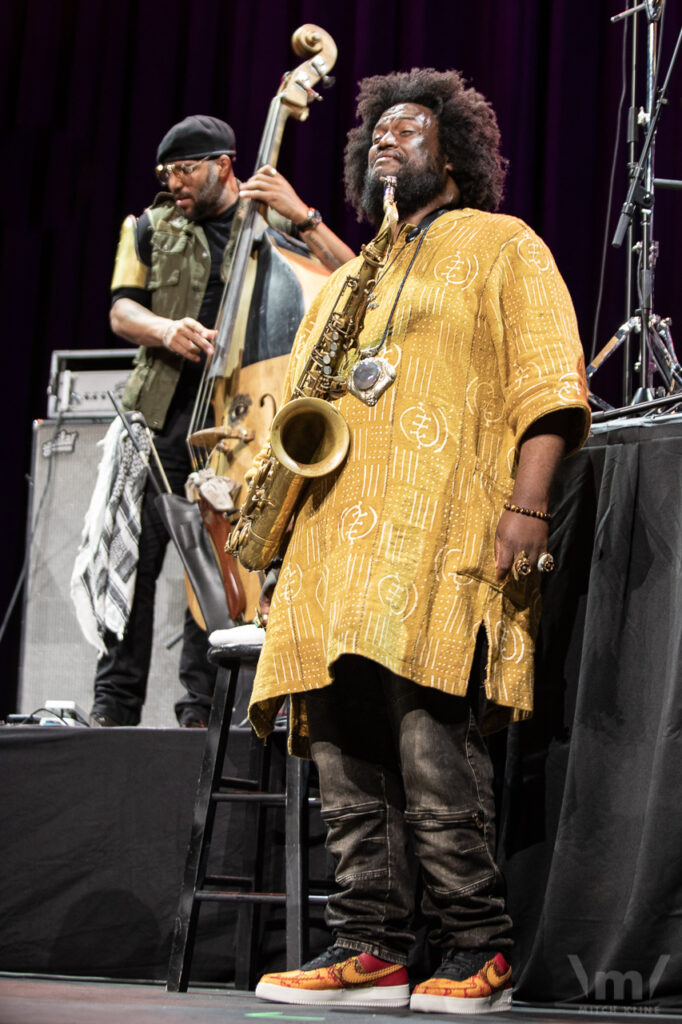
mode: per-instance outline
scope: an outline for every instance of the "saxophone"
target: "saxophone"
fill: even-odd
[[[319,339],[314,346],[289,401],[284,404],[273,420],[265,458],[251,482],[236,525],[228,538],[226,549],[237,556],[246,570],[264,569],[276,556],[306,480],[327,475],[340,466],[346,457],[350,442],[350,431],[344,418],[329,402],[342,396],[348,388],[348,378],[356,360],[366,309],[372,296],[378,273],[385,263],[394,240],[398,214],[394,199],[396,177],[385,176],[383,201],[384,217],[377,235],[361,249],[362,262],[356,273],[347,276]],[[376,402],[353,390],[358,397],[370,404]]]

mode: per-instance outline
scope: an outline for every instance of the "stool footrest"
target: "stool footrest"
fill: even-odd
[[[233,902],[236,903],[257,903],[284,904],[287,898],[285,893],[269,893],[249,892],[218,890],[213,891],[209,890],[197,890],[194,897],[198,901]]]
[[[211,890],[204,889],[195,891],[194,900],[208,902],[212,901],[219,902],[252,903],[270,903],[277,904],[286,903],[287,898],[286,893],[272,893],[244,892],[236,890]],[[320,894],[308,894],[307,901],[311,904],[326,904],[329,896]],[[240,881],[231,878],[224,880],[236,884]]]
[[[262,791],[252,792],[216,792],[211,793],[211,800],[216,802],[255,803],[259,803],[266,806],[284,806],[286,802],[286,795],[282,793],[270,793]]]

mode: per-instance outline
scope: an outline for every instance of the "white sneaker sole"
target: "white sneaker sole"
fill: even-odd
[[[428,1012],[458,1014],[478,1014],[508,1010],[511,1006],[512,998],[512,988],[505,988],[497,991],[490,996],[475,998],[461,998],[449,996],[441,996],[425,994],[413,994],[410,1000],[410,1010],[418,1012]]]
[[[274,1002],[301,1005],[342,1005],[369,1008],[396,1008],[407,1007],[410,1001],[409,985],[377,986],[370,988],[354,988],[326,990],[310,990],[286,987],[268,983],[259,982],[255,990],[256,997]]]

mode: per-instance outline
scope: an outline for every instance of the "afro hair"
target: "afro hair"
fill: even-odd
[[[385,111],[396,104],[410,102],[428,107],[438,117],[440,150],[453,165],[452,176],[461,193],[461,206],[490,211],[497,210],[502,198],[507,162],[500,154],[500,134],[495,113],[483,95],[474,89],[466,86],[461,74],[455,70],[441,72],[430,68],[366,78],[360,82],[357,111],[361,123],[349,132],[345,151],[344,174],[347,198],[362,220],[363,214],[361,199],[374,126]]]

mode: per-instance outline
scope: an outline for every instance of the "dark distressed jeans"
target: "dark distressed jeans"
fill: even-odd
[[[362,657],[349,655],[336,662],[334,684],[306,694],[312,753],[319,774],[323,817],[328,830],[327,847],[337,860],[336,879],[340,891],[330,896],[326,921],[339,943],[397,963],[406,963],[413,941],[414,880],[406,850],[410,835],[423,879],[422,908],[430,927],[429,940],[442,950],[510,949],[512,924],[505,910],[504,882],[494,860],[495,829],[491,763],[470,701],[419,686]]]

